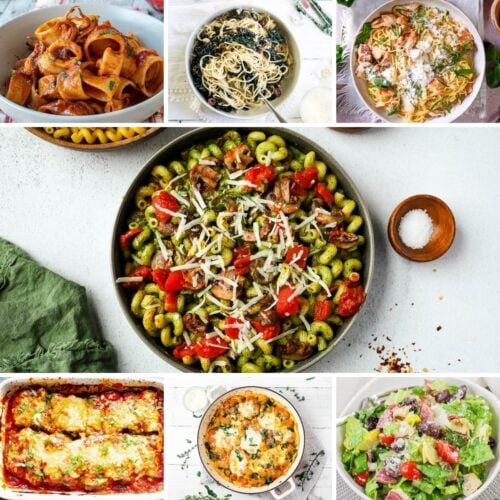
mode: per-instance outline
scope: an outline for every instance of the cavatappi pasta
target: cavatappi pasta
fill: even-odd
[[[202,28],[197,35],[191,58],[191,74],[196,87],[206,99],[209,105],[227,112],[252,109],[264,105],[263,99],[273,100],[281,95],[280,83],[288,74],[294,60],[286,39],[280,31],[275,22],[269,15],[250,9],[234,9],[216,18]]]
[[[29,56],[17,62],[8,81],[6,97],[16,103],[44,113],[63,115],[90,115],[116,111],[133,105],[158,93],[163,88],[163,59],[154,50],[143,47],[135,34],[123,34],[107,21],[99,25],[99,16],[83,14],[80,8],[72,7],[65,16],[51,19],[39,26],[28,41],[32,51]]]
[[[129,294],[131,312],[149,335],[161,343],[170,354],[184,364],[207,371],[257,372],[290,369],[297,363],[327,348],[343,319],[357,313],[365,298],[361,278],[364,237],[360,232],[363,221],[356,208],[356,202],[345,195],[335,176],[313,151],[301,151],[278,136],[255,131],[243,136],[234,130],[206,143],[193,146],[177,158],[168,158],[167,164],[155,166],[145,183],[135,193],[135,203],[119,241],[122,251],[123,276],[116,280]]]
[[[267,485],[285,476],[297,457],[300,441],[296,419],[284,405],[269,396],[252,391],[248,391],[225,398],[210,419],[203,439],[209,462],[210,468],[218,475],[238,487],[251,488]]]
[[[68,140],[76,144],[84,143],[88,144],[92,144],[96,143],[105,144],[109,142],[116,142],[132,138],[137,135],[142,135],[149,129],[144,127],[108,127],[102,128],[80,127],[44,127],[43,129],[47,134],[52,136],[56,139]]]
[[[21,490],[44,492],[146,493],[161,490],[163,486],[163,394],[155,388],[133,388],[100,386],[63,385],[59,387],[47,387],[31,386],[20,389],[8,398],[3,430],[4,436],[3,474],[6,484]]]
[[[384,109],[388,115],[398,115],[408,122],[423,122],[431,118],[443,116],[450,112],[452,107],[462,102],[472,91],[475,78],[473,55],[475,48],[473,36],[460,20],[453,19],[450,14],[435,7],[430,7],[415,3],[394,6],[391,12],[385,13],[371,22],[364,25],[356,38],[356,75],[366,81],[369,95],[376,107]]]

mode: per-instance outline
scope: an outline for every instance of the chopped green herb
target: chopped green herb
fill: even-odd
[[[370,22],[365,22],[367,23],[364,23],[355,40],[355,44],[361,44],[367,41],[369,38],[371,34],[372,27]]]

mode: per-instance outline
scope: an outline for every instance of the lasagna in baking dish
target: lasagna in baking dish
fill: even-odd
[[[163,486],[163,393],[153,388],[107,388],[103,386],[75,386],[53,388],[33,387],[20,389],[8,400],[4,434],[4,473],[7,484],[16,488],[40,491],[83,491],[105,493],[139,493],[159,491]]]
[[[210,420],[205,433],[204,442],[211,468],[224,479],[239,487],[253,488],[270,484],[287,473],[297,456],[300,439],[296,419],[284,405],[266,395],[250,391],[227,397],[218,407]]]

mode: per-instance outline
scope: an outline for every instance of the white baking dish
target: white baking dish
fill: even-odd
[[[141,493],[114,493],[104,494],[81,492],[66,492],[42,493],[26,490],[17,490],[7,485],[5,481],[3,460],[5,444],[5,436],[4,432],[6,415],[4,411],[8,399],[18,390],[24,387],[38,385],[49,388],[63,384],[80,385],[101,385],[112,388],[144,387],[151,387],[164,392],[163,384],[157,380],[146,378],[135,378],[123,375],[97,376],[93,377],[86,374],[82,376],[72,374],[67,376],[17,376],[6,380],[0,383],[0,463],[0,498],[7,500],[67,500],[73,497],[82,497],[89,500],[122,500],[126,499],[141,500],[158,500],[163,498],[163,492]]]

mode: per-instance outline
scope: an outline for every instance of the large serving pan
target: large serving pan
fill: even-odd
[[[111,254],[112,274],[113,282],[123,274],[123,264],[120,247],[118,243],[119,235],[126,230],[126,220],[134,204],[134,196],[139,187],[146,183],[152,168],[158,164],[166,164],[180,156],[181,152],[192,146],[223,135],[226,129],[220,128],[204,128],[188,132],[163,147],[149,159],[133,181],[124,196],[117,215],[112,236]],[[282,128],[275,128],[259,127],[267,134],[275,134],[280,135],[289,143],[307,151],[315,150],[317,156],[327,164],[329,168],[337,177],[340,185],[344,190],[347,196],[355,200],[360,214],[364,220],[362,232],[366,239],[363,256],[364,268],[362,272],[362,281],[366,291],[369,295],[373,276],[374,260],[374,238],[371,220],[368,209],[361,195],[353,181],[332,155],[315,142],[293,130]],[[147,334],[139,320],[133,316],[130,310],[129,298],[121,285],[115,283],[115,288],[120,305],[131,327],[152,350],[169,364],[182,371],[189,372],[200,371],[190,366],[184,365],[171,357],[156,339]],[[290,371],[297,372],[307,370],[318,361],[329,354],[351,328],[359,313],[347,319],[337,332],[334,339],[325,350],[317,353],[306,360],[297,363]],[[253,129],[232,127],[244,135]]]

